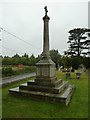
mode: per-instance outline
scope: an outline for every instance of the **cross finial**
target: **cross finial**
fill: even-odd
[[[48,9],[47,11],[47,6],[44,7],[45,11],[45,15],[47,15]]]

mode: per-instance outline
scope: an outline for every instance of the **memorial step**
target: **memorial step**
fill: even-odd
[[[63,81],[61,85],[58,85],[58,86],[54,88],[54,93],[62,93],[68,86],[68,81]]]
[[[62,79],[58,79],[58,80],[53,81],[55,82],[45,82],[47,81],[43,82],[38,82],[34,80],[31,81],[31,80],[26,83],[31,86],[32,85],[36,85],[37,87],[37,85],[50,87],[55,87],[61,84],[63,81]]]
[[[59,93],[60,94],[48,93],[36,91],[31,91],[21,90],[23,91],[19,90],[19,87],[14,88],[10,89],[9,88],[9,92],[10,94],[15,96],[16,95],[20,95],[18,96],[22,95],[20,96],[26,96],[32,98],[43,99],[48,101],[48,100],[52,102],[62,102],[66,104],[67,106],[69,104],[71,97],[75,87],[73,86],[75,85],[69,85],[65,91],[61,94]]]
[[[63,81],[61,85],[60,83],[60,86],[54,87],[48,87],[37,85],[28,85],[27,83],[23,84],[22,84],[19,86],[20,90],[24,90],[33,91],[37,91],[49,93],[49,92],[52,93],[56,93],[57,94],[63,92],[66,87],[68,86],[68,82],[67,81]]]

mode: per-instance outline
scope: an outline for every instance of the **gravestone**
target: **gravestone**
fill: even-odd
[[[79,79],[81,75],[80,71],[79,73],[78,71],[76,74],[76,79]]]
[[[71,76],[70,72],[67,72],[66,74],[66,78],[70,78]]]
[[[61,79],[57,79],[56,74],[56,72],[55,63],[51,60],[49,50],[49,21],[50,19],[47,14],[48,10],[47,11],[47,6],[45,6],[45,16],[43,17],[44,25],[44,30],[43,34],[44,32],[43,39],[43,51],[41,56],[41,60],[36,64],[37,70],[36,75],[36,79],[31,81],[28,81],[27,83],[19,85],[20,86],[15,88],[9,89],[9,93],[12,95],[21,95],[37,99],[38,99],[42,100],[40,99],[47,100],[53,102],[57,101],[58,102],[62,102],[66,104],[67,105],[70,101],[71,97],[75,87],[73,86],[75,85],[70,85],[69,86],[68,81],[64,81]]]

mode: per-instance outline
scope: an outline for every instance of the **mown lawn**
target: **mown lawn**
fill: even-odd
[[[88,77],[84,72],[82,75],[80,79],[76,80],[75,78],[75,74],[73,72],[71,75],[72,78],[70,79],[66,79],[65,77],[65,73],[58,71],[57,74],[57,78],[63,78],[64,80],[68,80],[70,84],[75,84],[76,88],[76,89],[72,97],[70,104],[67,106],[63,105],[65,104],[57,103],[52,103],[44,101],[38,100],[33,100],[26,98],[22,97],[10,96],[8,93],[8,89],[12,88],[13,87],[18,86],[18,84],[26,82],[25,81],[25,80],[16,84],[7,86],[6,87],[2,89],[2,114],[3,118],[87,118],[88,116]]]

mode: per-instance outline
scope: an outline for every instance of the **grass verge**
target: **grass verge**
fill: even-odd
[[[74,84],[76,87],[76,89],[72,97],[72,99],[69,105],[67,106],[64,105],[60,103],[52,103],[44,101],[38,100],[32,100],[27,98],[15,96],[10,96],[8,93],[8,89],[15,87],[22,83],[24,83],[29,80],[28,79],[24,80],[12,85],[9,85],[3,88],[2,91],[2,114],[3,118],[88,118],[88,77],[84,72],[81,76],[81,78],[76,80],[75,78],[75,74],[73,73],[71,73],[71,79],[66,79],[65,77],[65,73],[58,71],[57,73],[57,77],[58,79],[61,78],[65,80],[68,80],[70,84]]]

